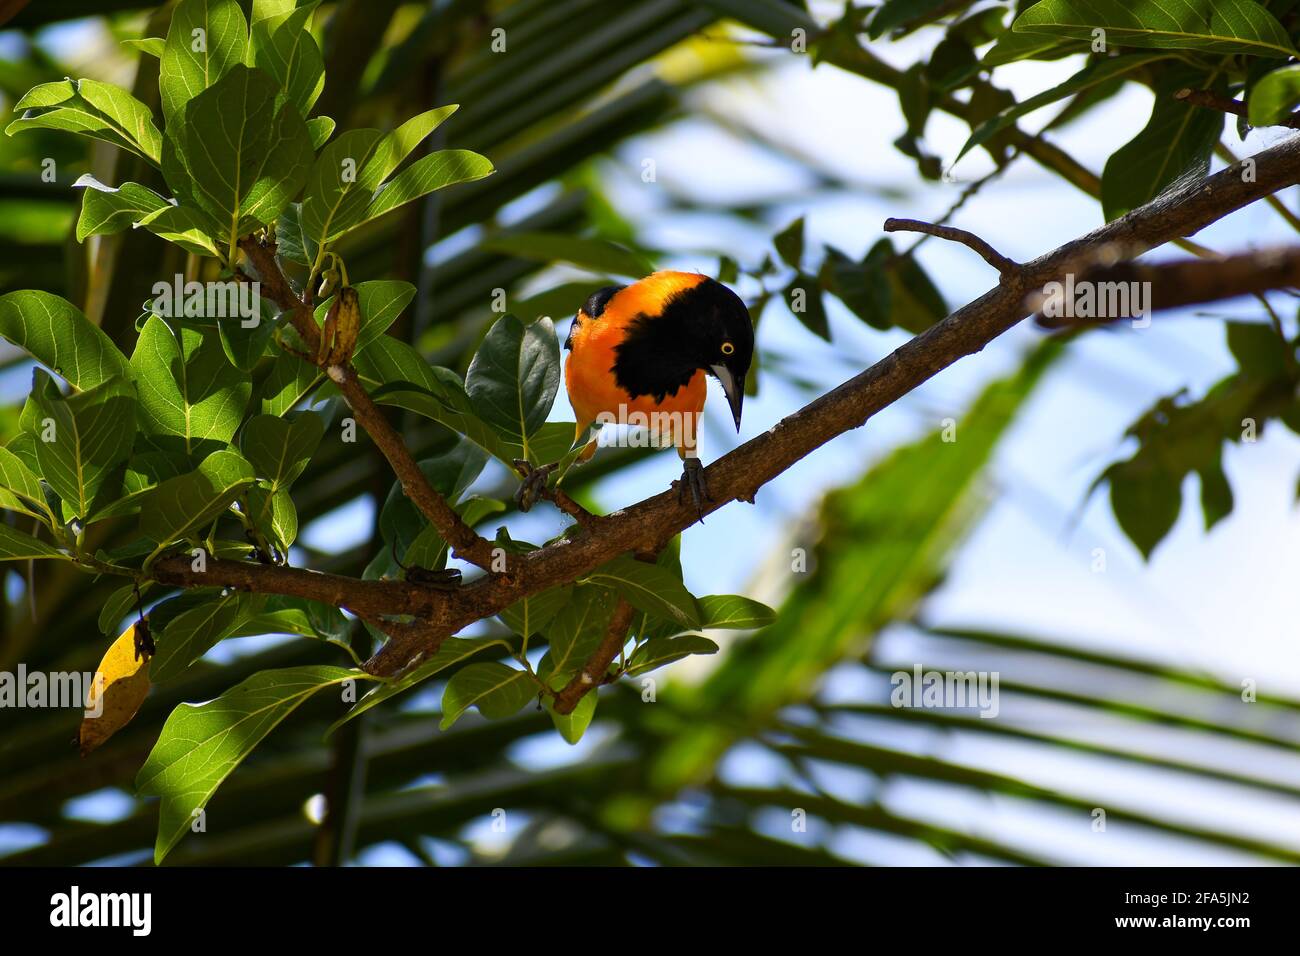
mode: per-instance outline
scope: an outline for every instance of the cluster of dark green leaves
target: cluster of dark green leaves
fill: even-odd
[[[1271,323],[1227,322],[1227,343],[1240,368],[1192,402],[1183,392],[1161,399],[1129,428],[1125,435],[1138,443],[1132,457],[1109,466],[1093,486],[1108,482],[1113,512],[1126,534],[1147,558],[1173,527],[1182,509],[1182,487],[1188,474],[1197,474],[1206,531],[1229,514],[1233,507],[1233,493],[1220,462],[1224,443],[1256,442],[1270,420],[1277,419],[1300,434],[1300,365],[1296,358],[1296,343],[1285,339]]]
[[[1182,177],[1205,172],[1222,130],[1223,115],[1176,100],[1174,94],[1183,89],[1211,90],[1229,96],[1244,96],[1248,117],[1241,126],[1280,124],[1300,102],[1294,35],[1297,25],[1296,0],[1191,0],[1172,5],[1151,0],[1041,0],[1035,3],[991,5],[967,12],[975,3],[956,5],[938,0],[888,0],[860,25],[871,38],[905,35],[923,26],[941,23],[945,31],[928,60],[908,69],[898,89],[907,130],[895,145],[918,162],[922,175],[939,178],[942,165],[924,150],[924,131],[930,112],[960,90],[968,95],[957,108],[972,130],[962,153],[983,146],[999,164],[1007,160],[1011,147],[1010,130],[1019,118],[1056,102],[1064,105],[1046,128],[1069,123],[1117,92],[1127,81],[1145,84],[1156,94],[1150,118],[1131,140],[1114,151],[1102,174],[1101,202],[1107,219],[1113,219],[1153,198]],[[1020,102],[995,84],[996,67],[1024,60],[1051,60],[1078,53],[1089,55],[1085,67],[1062,83]]]
[[[591,722],[597,706],[597,694],[587,693],[570,715],[554,711],[551,697],[573,680],[606,635],[619,597],[635,608],[633,623],[619,658],[604,677],[606,681],[643,674],[690,655],[716,653],[717,645],[699,632],[706,629],[754,629],[771,623],[774,612],[758,602],[737,595],[692,596],[683,583],[675,546],[667,549],[653,565],[623,555],[575,582],[524,598],[498,616],[513,637],[448,638],[434,656],[400,679],[373,689],[342,720],[349,720],[377,704],[493,648],[505,649],[517,667],[498,660],[473,662],[456,670],[447,682],[442,697],[442,728],[449,727],[471,706],[492,720],[510,717],[534,700],[544,704],[557,730],[570,742],[577,742]],[[511,539],[503,528],[495,544],[510,556],[534,551],[535,545]],[[534,666],[528,650],[541,642],[547,649]]]
[[[35,290],[12,293],[0,300],[0,332],[67,385],[40,369],[20,419],[21,433],[4,448],[4,505],[43,524],[54,543],[5,527],[5,555],[73,560],[90,571],[124,573],[146,581],[152,560],[179,545],[204,546],[209,554],[282,557],[297,536],[297,517],[289,492],[324,435],[325,419],[298,407],[322,381],[315,369],[275,343],[290,334],[264,299],[249,317],[212,309],[211,290],[200,285],[196,301],[186,289],[173,309],[149,302],[129,359],[73,305]],[[134,182],[108,186],[85,177],[78,239],[141,226],[195,255],[216,259],[222,276],[231,276],[242,237],[278,230],[284,250],[311,252],[309,278],[320,273],[325,254],[343,234],[435,189],[491,173],[490,162],[464,150],[435,151],[402,165],[452,108],[421,113],[391,132],[352,130],[316,154],[334,122],[309,114],[324,85],[323,58],[308,24],[316,2],[256,0],[250,23],[235,0],[184,0],[175,8],[166,37],[136,42],[144,55],[158,56],[162,131],[148,108],[124,89],[88,79],[39,84],[19,100],[9,134],[40,128],[73,132],[112,143],[158,168],[172,199]],[[357,284],[362,321],[356,354],[378,341],[415,293],[407,282],[379,281]],[[201,652],[263,611],[250,599],[227,595],[208,599],[207,636],[163,641],[169,655],[181,646]],[[138,540],[105,554],[85,547],[87,531],[98,521],[138,516]],[[227,517],[242,527],[244,541],[218,536]],[[195,619],[176,614],[166,627],[186,629]],[[156,667],[155,676],[190,662],[179,658]],[[325,300],[316,313],[322,322],[332,300]]]
[[[744,271],[766,289],[769,279],[783,286],[778,294],[795,317],[812,333],[830,342],[831,336],[825,297],[834,296],[857,317],[876,330],[899,328],[917,334],[943,318],[949,309],[940,291],[912,255],[898,249],[889,237],[878,240],[859,261],[833,246],[823,246],[817,266],[811,262],[815,257],[806,250],[804,217],[798,217],[772,238],[776,256],[767,255],[755,268]],[[735,262],[725,258],[720,269],[720,281],[734,281],[741,270]],[[751,307],[751,313],[757,323],[774,293],[765,291]]]
[[[151,578],[152,563],[165,554],[283,562],[299,531],[291,487],[309,466],[332,417],[333,384],[299,355],[303,344],[269,301],[258,300],[258,319],[210,310],[206,295],[177,284],[183,299],[164,309],[157,287],[137,325],[139,335],[129,358],[71,303],[47,293],[21,290],[0,298],[0,333],[39,363],[17,436],[0,450],[0,506],[35,521],[32,534],[0,522],[0,558],[64,560],[91,574],[115,574],[130,579],[106,601],[98,623],[109,635],[146,600],[157,650],[149,666],[153,683],[174,682],[223,639],[258,634],[294,634],[332,642],[353,659],[350,621],[334,607],[213,587],[166,594]],[[165,37],[133,41],[142,54],[159,58],[161,119],[124,89],[87,79],[44,83],[22,96],[8,133],[50,128],[104,140],[154,166],[172,196],[131,181],[112,186],[84,176],[78,240],[141,227],[201,259],[197,275],[233,279],[244,238],[275,236],[280,253],[309,285],[334,268],[337,243],[350,232],[427,193],[492,173],[489,161],[467,150],[438,150],[410,159],[455,106],[421,112],[393,130],[353,129],[331,139],[333,120],[310,114],[324,84],[323,56],[308,26],[317,1],[253,0],[251,23],[235,0],[181,0]],[[548,318],[526,325],[509,314],[493,323],[463,378],[385,332],[415,297],[410,283],[378,279],[355,284],[361,323],[352,358],[362,382],[378,401],[424,416],[463,436],[419,466],[471,526],[506,508],[502,502],[466,494],[490,458],[571,464],[580,448],[572,422],[547,422],[561,380],[559,346]],[[619,558],[578,583],[525,600],[500,616],[519,640],[453,638],[414,674],[374,689],[349,717],[487,648],[508,647],[519,667],[479,661],[457,671],[443,693],[446,725],[474,705],[487,717],[505,717],[572,678],[606,630],[618,594],[640,612],[613,676],[642,674],[686,655],[717,650],[700,629],[761,626],[772,612],[741,597],[692,598],[675,559],[655,565]],[[203,706],[182,705],[173,712],[137,781],[140,792],[163,797],[156,857],[166,854],[220,783],[278,722],[322,688],[369,677],[356,668],[303,667],[259,672]],[[395,483],[379,514],[383,546],[364,573],[370,579],[444,567],[449,549]],[[639,254],[601,241],[518,234],[502,239],[511,254],[544,253],[604,271],[635,275],[648,270]],[[576,742],[592,719],[596,697],[588,694],[574,715],[551,715],[564,738]],[[95,549],[98,522],[132,522],[133,540],[112,550]],[[533,548],[501,531],[499,541],[508,554]],[[535,669],[526,653],[542,639],[549,647]],[[334,299],[326,296],[315,309],[322,324]]]

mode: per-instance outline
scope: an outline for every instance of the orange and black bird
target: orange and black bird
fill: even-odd
[[[739,432],[746,377],[754,351],[754,326],[743,300],[727,287],[703,274],[661,270],[627,286],[607,286],[591,294],[575,317],[564,346],[570,351],[565,368],[567,392],[576,415],[578,439],[597,421],[644,425],[662,442],[669,439],[682,458],[684,470],[678,496],[684,501],[688,490],[698,511],[710,498],[698,456],[696,437],[707,392],[707,378],[710,374],[720,382]],[[581,460],[588,460],[597,448],[594,440],[582,451]]]

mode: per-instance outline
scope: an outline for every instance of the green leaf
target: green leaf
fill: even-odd
[[[1213,465],[1199,470],[1202,509],[1206,532],[1210,531],[1217,523],[1231,514],[1234,506],[1233,492],[1220,462],[1216,461]]]
[[[886,0],[876,10],[869,24],[868,35],[873,41],[887,32],[899,28],[912,21],[925,19],[927,15],[948,6],[946,0]]]
[[[616,604],[614,593],[608,588],[587,584],[574,587],[571,599],[557,614],[546,631],[549,649],[539,670],[549,682],[564,681],[576,674],[606,636]]]
[[[829,342],[831,338],[830,328],[820,285],[815,277],[800,272],[791,281],[782,294],[793,315],[812,333]]]
[[[1002,34],[994,45],[980,60],[985,69],[1023,60],[1052,60],[1076,53],[1087,53],[1090,48],[1088,42],[1069,40],[1037,33],[1017,33],[1009,29]]]
[[[1300,100],[1300,65],[1292,64],[1268,73],[1255,84],[1248,97],[1248,122],[1254,126],[1267,126],[1285,123]]]
[[[318,116],[305,121],[310,136],[313,149],[318,150],[326,143],[336,127],[335,119],[325,116]]]
[[[882,263],[869,255],[861,262],[856,262],[835,248],[827,245],[822,274],[828,282],[829,288],[851,311],[874,328],[884,330],[891,327],[891,288]]]
[[[360,172],[381,138],[381,133],[374,129],[355,129],[348,131],[324,148],[313,164],[308,177],[300,214],[300,224],[304,238],[317,248],[361,221],[373,197],[374,187],[367,188],[360,180]]]
[[[553,702],[548,698],[544,700],[546,708],[556,729],[565,741],[571,744],[577,744],[582,738],[593,719],[599,696],[595,693],[588,693],[579,699],[572,712],[566,715],[555,712]]]
[[[1181,509],[1181,476],[1153,466],[1146,459],[1136,459],[1116,464],[1107,470],[1112,508],[1119,525],[1148,561],[1155,548],[1174,526]]]
[[[228,444],[238,428],[251,392],[250,375],[232,366],[227,359],[216,328],[198,328],[186,324],[174,330],[162,318],[150,316],[140,334],[130,365],[139,390],[142,429],[157,448],[195,462]]]
[[[637,560],[629,555],[623,555],[595,570],[589,576],[587,580],[612,587],[635,608],[658,617],[669,619],[692,629],[698,629],[701,625],[700,613],[695,599],[684,586],[679,575],[661,565]]]
[[[141,515],[141,531],[161,547],[185,536],[190,530],[206,524],[227,508],[254,480],[253,468],[241,455],[232,450],[219,450],[208,456],[194,471],[163,481],[148,494]]]
[[[896,255],[891,239],[882,239],[877,245],[885,261],[884,270],[889,289],[890,317],[893,325],[916,334],[920,333],[946,317],[948,310],[947,303],[931,279],[913,256]]]
[[[276,633],[293,634],[348,647],[352,624],[338,608],[307,599],[284,596],[271,596],[261,609],[238,622],[230,637],[237,637]]]
[[[774,245],[778,253],[787,265],[796,270],[800,270],[804,252],[805,217],[800,216],[774,237]]]
[[[1103,59],[1090,64],[1062,83],[1002,111],[994,117],[982,123],[974,130],[954,162],[958,161],[970,150],[992,139],[996,134],[1009,127],[1022,117],[1054,102],[1093,89],[1154,61],[1166,58],[1168,54],[1152,53],[1139,53],[1130,55]]]
[[[1189,71],[1178,71],[1165,76],[1157,86],[1151,117],[1146,127],[1131,141],[1112,154],[1103,169],[1101,199],[1107,221],[1111,221],[1150,201],[1177,182],[1189,177],[1201,178],[1207,173],[1211,154],[1223,130],[1223,115],[1215,111],[1195,108],[1173,98],[1173,90],[1188,85]]]
[[[8,135],[27,129],[44,128],[75,132],[112,144],[141,156],[156,166],[160,163],[162,138],[147,107],[129,93],[117,86],[88,79],[76,80],[67,79],[33,87],[13,108],[26,111],[6,128]]]
[[[36,360],[80,390],[90,389],[115,376],[126,377],[129,373],[126,359],[107,336],[75,307],[60,297],[42,291],[22,290],[0,296],[0,335],[28,353]]]
[[[48,520],[52,519],[38,476],[15,454],[8,448],[0,447],[0,486],[26,502],[23,511],[34,516],[43,516]],[[16,503],[23,506],[22,501]]]
[[[312,412],[302,412],[290,420],[268,415],[260,415],[251,419],[244,425],[240,440],[241,449],[258,476],[271,482],[274,488],[287,487],[302,474],[324,435],[325,423],[321,416]]]
[[[407,156],[425,139],[458,109],[458,105],[448,105],[426,111],[410,118],[393,131],[383,136],[360,173],[361,182],[373,192],[389,178]]]
[[[507,642],[498,638],[452,638],[445,639],[433,656],[397,679],[378,685],[358,701],[354,707],[327,730],[326,736],[330,735],[340,726],[386,700],[428,679],[437,673],[493,647],[509,648]]]
[[[270,415],[282,416],[292,409],[325,378],[318,369],[287,352],[282,352],[274,358],[271,369],[261,386],[259,402],[261,412]]]
[[[527,672],[496,662],[469,664],[452,676],[447,685],[442,702],[443,717],[439,726],[445,731],[471,706],[476,706],[486,719],[502,719],[516,713],[538,695],[538,687]]]
[[[291,203],[281,214],[277,221],[276,234],[279,256],[305,266],[313,265],[319,246],[304,233],[301,219],[302,203]]]
[[[368,222],[409,202],[446,187],[483,178],[495,171],[491,162],[479,154],[466,150],[441,150],[421,158],[410,165],[383,187],[365,212],[363,222]]]
[[[381,336],[354,360],[359,377],[377,403],[395,405],[433,419],[462,434],[510,467],[511,459],[526,457],[524,447],[501,436],[498,431],[478,416],[458,375],[452,370],[431,365],[410,345],[388,336]]]
[[[403,558],[404,563],[428,569],[440,569],[445,567],[448,546],[434,526],[427,523],[407,548]],[[454,509],[469,527],[473,527],[489,515],[504,512],[506,505],[499,500],[473,495],[456,504]]]
[[[172,190],[213,217],[220,226],[219,247],[228,259],[234,258],[236,239],[274,221],[304,185],[313,156],[311,137],[301,115],[269,76],[258,69],[236,64],[217,82],[200,93],[186,106],[184,124],[179,132],[168,131],[163,153],[163,169]]]
[[[371,128],[348,131],[323,151],[312,168],[300,216],[301,246],[305,257],[310,252],[309,265],[316,257],[315,249],[340,236],[353,227],[382,213],[369,210],[385,182],[411,151],[456,110],[457,106],[447,106],[418,114],[387,135]],[[423,165],[424,173],[407,177],[398,185],[399,191],[424,190],[391,197],[399,204],[457,181],[478,167],[465,155]]]
[[[136,395],[132,385],[126,378],[114,377],[93,388],[64,398],[48,375],[36,370],[32,396],[43,419],[40,435],[35,447],[41,473],[72,513],[84,521],[92,517],[98,505],[107,503],[100,500],[101,492],[116,490],[108,486],[116,468],[129,458],[136,427]]]
[[[719,648],[715,642],[697,634],[688,634],[672,637],[655,637],[647,641],[636,649],[628,663],[627,676],[636,676],[658,668],[691,655],[710,655],[716,653]]]
[[[120,41],[125,45],[138,50],[147,55],[157,58],[161,58],[165,47],[165,39],[160,37],[152,38],[130,38]]]
[[[126,616],[136,608],[136,584],[132,581],[113,592],[105,602],[100,611],[97,622],[99,629],[104,635],[112,637],[120,633],[122,623]],[[140,588],[141,595],[147,594],[148,584]]]
[[[190,827],[194,812],[204,806],[220,784],[268,733],[310,696],[325,687],[368,677],[363,672],[328,666],[311,666],[258,672],[212,701],[199,705],[181,703],[166,720],[159,739],[136,778],[137,793],[162,797],[154,861],[159,864]]]
[[[559,386],[560,370],[559,344],[551,320],[543,318],[526,327],[513,315],[505,315],[494,323],[471,362],[466,379],[465,389],[479,416],[497,428],[506,436],[527,446],[527,438],[539,430],[549,413]]]
[[[296,507],[287,487],[272,489],[256,486],[247,490],[250,521],[285,555],[297,537],[299,525]]]
[[[970,43],[950,32],[933,50],[925,66],[925,74],[931,88],[943,92],[947,92],[966,84],[978,71],[980,64]]]
[[[522,599],[504,610],[499,615],[502,621],[515,633],[527,638],[544,630],[559,611],[571,601],[573,590],[572,584],[552,588]]]
[[[1011,25],[1015,32],[1044,33],[1056,36],[1091,41],[1097,28],[1103,29],[1109,45],[1194,50],[1215,53],[1240,53],[1268,57],[1290,57],[1296,53],[1284,28],[1261,6],[1251,0],[1181,0],[1173,5],[1162,0],[1042,0],[1021,14]]]
[[[169,206],[166,199],[144,186],[134,183],[126,183],[115,189],[101,183],[89,174],[84,174],[73,184],[73,188],[84,188],[81,212],[76,229],[77,240],[81,242],[90,236],[114,234],[133,225],[151,213],[155,213]]]
[[[653,265],[640,253],[604,239],[579,237],[558,233],[530,232],[516,232],[483,242],[482,249],[540,262],[565,262],[596,273],[640,277],[653,272]]]
[[[317,4],[318,0],[294,9],[260,18],[255,10],[250,30],[251,63],[275,78],[302,116],[306,119],[324,87],[324,64],[322,52],[307,26]]]
[[[156,652],[150,663],[150,678],[153,683],[160,684],[183,676],[195,662],[232,632],[239,618],[248,609],[249,599],[240,592],[231,590],[225,594],[208,592],[204,598],[167,621],[166,626],[155,630]],[[151,624],[157,610],[150,614]]]
[[[218,247],[214,237],[221,237],[221,228],[211,216],[196,207],[188,206],[174,206],[169,204],[153,212],[148,213],[135,224],[195,255],[219,257],[224,253]]]
[[[56,558],[70,560],[68,555],[34,537],[0,522],[0,561]]]
[[[268,349],[274,355],[282,354],[280,350],[271,348],[271,341],[278,326],[273,318],[280,312],[273,302],[262,297],[259,314],[250,318],[256,318],[256,323],[251,327],[246,327],[245,321],[219,321],[218,330],[223,352],[233,366],[243,372],[252,373],[262,359],[268,357]]]
[[[1259,381],[1273,381],[1285,378],[1287,371],[1287,353],[1295,349],[1280,337],[1272,325],[1266,323],[1226,322],[1227,345],[1243,374]]]
[[[184,122],[186,110],[193,100],[220,80],[231,68],[244,62],[248,40],[248,25],[236,0],[183,0],[173,12],[160,62],[159,86],[167,133],[171,137]]]
[[[702,629],[749,629],[765,627],[775,621],[775,610],[761,603],[740,595],[709,595],[697,599]]]

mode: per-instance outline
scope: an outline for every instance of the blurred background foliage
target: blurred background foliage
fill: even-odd
[[[1095,832],[1099,805],[1110,824],[1256,861],[1300,862],[1300,849],[1234,828],[1020,780],[986,759],[991,746],[1019,747],[1022,760],[1141,772],[1295,806],[1300,785],[1269,774],[1266,754],[1296,754],[1299,701],[1270,693],[1243,709],[1240,686],[1202,673],[1036,635],[932,625],[928,605],[997,494],[988,465],[1026,402],[1074,343],[1064,338],[1027,348],[962,411],[957,443],[934,430],[836,478],[842,484],[798,514],[761,513],[790,530],[746,592],[780,608],[775,625],[726,643],[716,659],[670,667],[655,687],[627,680],[609,690],[587,740],[566,749],[540,710],[491,724],[473,716],[440,733],[436,688],[423,688],[321,738],[338,705],[313,699],[261,745],[207,806],[208,832],[181,842],[168,864],[398,862],[430,864],[851,864],[873,859],[1042,864],[1080,859],[1045,831]],[[781,385],[806,398],[825,384],[791,352],[770,348],[766,324],[799,323],[814,336],[830,338],[825,291],[874,332],[922,330],[948,312],[943,288],[901,244],[871,242],[861,258],[808,242],[803,220],[778,220],[794,199],[829,201],[867,188],[805,150],[803,140],[710,108],[697,94],[713,85],[755,82],[794,54],[896,92],[905,132],[894,142],[924,182],[946,175],[925,139],[932,111],[957,116],[995,165],[954,195],[958,208],[1009,163],[1033,161],[1114,213],[1148,198],[1118,170],[1100,178],[1040,135],[1018,129],[1014,96],[990,81],[989,68],[1022,58],[1079,57],[1088,44],[1067,37],[1030,43],[1005,28],[1029,4],[895,1],[858,7],[782,0],[436,0],[341,0],[321,4],[314,21],[329,73],[317,111],[347,127],[385,127],[438,103],[462,104],[428,148],[447,142],[489,156],[497,174],[438,194],[359,232],[342,251],[354,279],[404,278],[421,292],[391,330],[434,361],[463,371],[503,289],[515,314],[566,317],[608,277],[684,256],[746,292],[763,345],[750,391]],[[86,759],[76,755],[76,712],[0,712],[0,864],[145,863],[154,841],[157,806],[131,795],[132,780],[176,703],[209,699],[257,670],[339,660],[322,642],[284,639],[213,657],[152,695],[132,725]],[[41,130],[0,139],[0,291],[38,287],[68,297],[120,344],[130,342],[150,284],[185,268],[182,254],[142,230],[76,243],[77,176],[156,185],[144,164],[112,148]],[[653,182],[655,169],[619,150],[641,136],[702,125],[798,171],[795,194],[706,198],[664,187],[664,213],[742,220],[768,229],[770,254],[746,263],[701,230],[693,248],[655,249],[640,221],[620,214],[610,175]],[[164,34],[170,7],[123,0],[0,1],[0,99],[10,105],[33,84],[81,74],[121,83],[156,110],[157,62],[119,41]],[[1234,414],[1270,397],[1262,417],[1294,418],[1294,343],[1264,316],[1234,333],[1240,368],[1207,398],[1231,406],[1222,416],[1175,396],[1133,425],[1138,450],[1105,477],[1177,488],[1192,470],[1220,494],[1203,494],[1207,525],[1227,514],[1216,462]],[[94,583],[57,561],[6,572],[0,670],[92,671],[106,644],[95,621],[114,583]],[[326,442],[295,490],[304,535],[293,563],[358,576],[376,551],[377,527],[336,548],[330,530],[359,500],[382,501],[393,480],[374,449]],[[890,707],[890,673],[921,667],[1000,673],[1002,714]],[[1147,53],[1111,73],[1068,81],[1048,133],[1103,105],[1128,81],[1159,87],[1169,81]],[[1011,807],[1020,825],[984,827],[977,808],[956,823],[908,800],[922,789]],[[1148,553],[1175,522],[1167,500],[1154,518],[1141,488],[1115,503],[1121,526]],[[588,500],[637,466],[645,451],[611,448],[570,478],[573,493]],[[417,458],[447,447],[455,436],[423,419],[402,422]],[[1217,134],[1182,151],[1164,184],[1210,160]],[[895,67],[873,51],[916,37],[913,64]],[[6,396],[31,377],[29,363],[5,353]],[[1265,72],[1243,53],[1226,72],[1254,84]],[[1178,748],[1136,745],[1154,728],[1183,737]],[[0,415],[0,437],[15,434],[18,404]],[[812,292],[805,309],[786,309],[796,291]],[[1290,3],[1269,4],[1292,32]],[[904,199],[908,190],[876,185],[877,195]],[[919,653],[893,654],[901,633]],[[40,175],[50,157],[59,172],[52,183]],[[509,498],[505,474],[488,493]],[[1194,50],[1177,67],[1203,67]],[[801,29],[807,49],[788,49]]]

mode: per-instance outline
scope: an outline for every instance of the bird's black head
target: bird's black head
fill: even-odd
[[[721,381],[738,431],[740,426],[745,381],[754,353],[754,327],[747,308],[739,296],[720,282],[688,273],[679,273],[683,287],[666,298],[658,315],[641,315],[632,325],[624,342],[618,348],[618,358],[614,371],[620,385],[631,393],[662,395],[675,392],[702,369]]]

